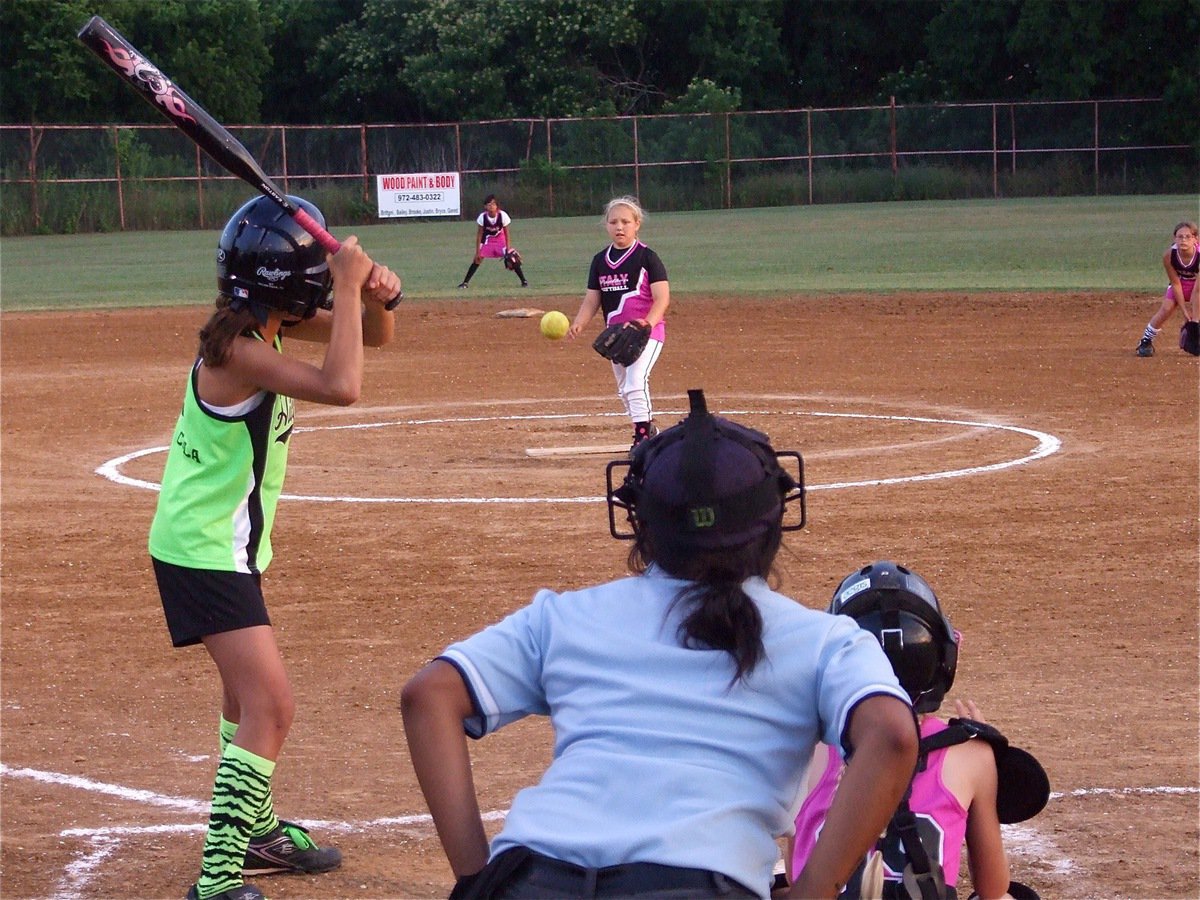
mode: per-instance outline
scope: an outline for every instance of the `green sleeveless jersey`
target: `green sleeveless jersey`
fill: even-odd
[[[167,456],[157,508],[149,534],[149,554],[164,562],[190,568],[259,573],[266,569],[272,558],[270,535],[286,470],[289,440],[293,428],[294,406],[293,399],[266,391],[259,405],[242,416],[225,416],[210,411],[200,404],[196,389],[199,360],[191,370],[181,411]],[[282,350],[279,336],[274,341],[275,350]]]

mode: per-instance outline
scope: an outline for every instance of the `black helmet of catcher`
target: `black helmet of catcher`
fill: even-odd
[[[319,305],[327,301],[332,281],[324,248],[288,214],[264,195],[246,202],[230,219],[221,234],[217,251],[217,276],[219,292],[230,300],[230,308],[251,310],[260,323],[266,324],[269,311],[277,310],[292,318],[307,319],[314,315]],[[315,205],[299,197],[289,196],[290,200],[324,227],[324,217]]]
[[[684,421],[637,445],[628,461],[619,460],[608,463],[607,474],[610,533],[618,539],[634,539],[645,529],[654,545],[699,550],[742,547],[777,525],[784,531],[798,530],[805,525],[803,462],[799,452],[773,450],[766,435],[709,413],[702,390],[689,390],[690,412]],[[783,524],[786,506],[800,500],[799,522]],[[614,510],[624,509],[634,532],[619,531]],[[614,489],[613,471],[627,466],[623,482]],[[782,459],[794,459],[795,475],[784,469]]]
[[[830,613],[850,616],[864,629],[873,633],[879,640],[902,686],[909,695],[918,714],[932,712],[938,708],[954,680],[957,665],[959,637],[942,611],[935,593],[926,581],[914,572],[891,561],[877,561],[846,576],[835,591],[829,609]]]

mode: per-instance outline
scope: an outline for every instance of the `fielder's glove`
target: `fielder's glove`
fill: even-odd
[[[1181,328],[1179,343],[1181,349],[1194,356],[1200,356],[1200,322],[1194,321],[1187,321]]]
[[[650,327],[631,322],[610,325],[603,330],[593,343],[593,349],[602,356],[618,365],[629,366],[638,359],[646,347],[651,331]]]
[[[516,249],[509,249],[503,257],[504,266],[509,270],[513,270],[523,262],[522,257]]]

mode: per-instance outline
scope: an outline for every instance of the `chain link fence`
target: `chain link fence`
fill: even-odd
[[[282,189],[309,197],[338,225],[376,222],[375,175],[388,173],[451,171],[462,173],[463,217],[472,219],[484,194],[499,193],[510,211],[521,217],[594,214],[615,194],[633,193],[655,211],[872,201],[1103,194],[1196,193],[1198,135],[1194,123],[1181,124],[1161,99],[1068,102],[900,104],[838,108],[576,119],[511,119],[449,124],[230,127]],[[2,234],[211,228],[222,223],[251,189],[219,168],[172,125],[0,125]]]

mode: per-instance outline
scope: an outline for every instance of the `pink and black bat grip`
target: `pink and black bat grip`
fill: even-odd
[[[320,245],[330,254],[336,254],[341,248],[340,242],[330,233],[325,229],[303,209],[288,203],[287,207],[290,215],[302,228],[315,238]],[[402,288],[396,295],[385,304],[385,309],[390,311],[396,308],[404,297]]]

